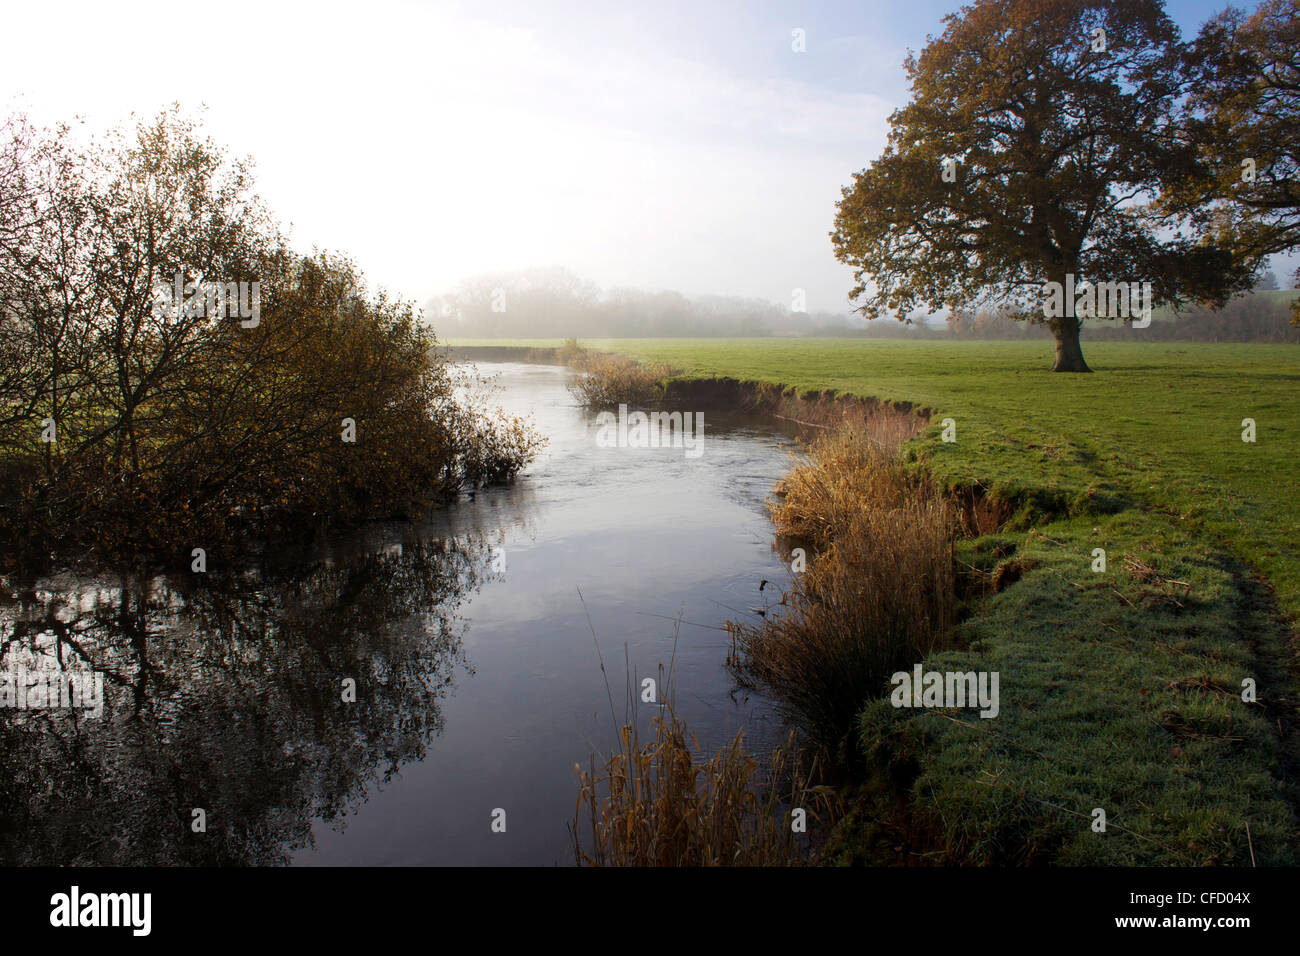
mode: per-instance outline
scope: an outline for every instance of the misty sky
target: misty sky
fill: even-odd
[[[206,103],[205,126],[215,140],[256,160],[259,190],[303,251],[314,245],[351,253],[374,283],[419,302],[478,272],[561,265],[600,285],[761,297],[788,304],[794,287],[806,289],[808,310],[846,311],[850,272],[834,260],[828,236],[840,188],[884,147],[887,114],[907,99],[901,64],[908,48],[919,50],[957,0],[782,3],[660,0],[645,4],[539,0],[460,2],[244,3],[203,4],[5,3],[0,103],[44,124],[81,114],[96,128],[179,101],[189,109]],[[1167,10],[1187,34],[1226,3],[1207,0],[1171,0]],[[791,51],[795,28],[806,30],[807,53]]]

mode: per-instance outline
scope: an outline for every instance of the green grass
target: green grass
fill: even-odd
[[[1300,553],[1294,460],[1300,449],[1300,351],[1285,345],[1084,343],[1094,375],[1051,375],[1049,342],[1011,342],[698,339],[583,342],[671,366],[685,377],[726,377],[914,403],[931,412],[930,429],[909,446],[910,458],[952,487],[979,488],[1005,508],[1010,520],[998,535],[966,542],[959,556],[973,588],[987,587],[1000,564],[1007,586],[971,597],[955,649],[925,662],[928,670],[999,670],[1002,692],[1001,717],[894,709],[887,700],[865,701],[857,736],[877,773],[859,788],[858,807],[833,844],[842,860],[982,863],[1259,864],[1300,862],[1296,808],[1297,700],[1295,625],[1300,616]],[[1090,569],[1092,549],[1106,549],[1109,568],[1100,575]],[[1259,704],[1239,699],[1246,676],[1259,684]],[[1107,810],[1108,832],[1092,832],[1092,810]],[[1257,422],[1257,442],[1242,442],[1242,418]],[[944,418],[956,421],[957,442],[939,440]]]
[[[1279,622],[1253,593],[1244,569],[1187,532],[1133,509],[1101,520],[1066,519],[1003,540],[1017,551],[1001,561],[1024,570],[1019,581],[980,602],[957,633],[958,649],[926,660],[926,669],[1000,672],[1002,709],[997,719],[939,710],[896,710],[885,701],[870,701],[860,715],[859,742],[874,767],[908,797],[904,818],[917,849],[962,864],[1239,865],[1297,864],[1293,728],[1295,687]],[[862,799],[856,817],[839,835],[846,859],[880,860],[879,841],[894,838],[901,824],[887,793]],[[1118,560],[1126,552],[1158,566],[1159,573],[1191,587],[1141,583]],[[1094,575],[1078,557],[1079,547],[1096,543],[1109,551],[1108,572]],[[1245,704],[1239,693],[1245,677],[1256,679],[1263,704]],[[1090,820],[1096,807],[1107,812],[1107,833],[1093,833]],[[960,556],[979,564],[980,542],[971,542]]]

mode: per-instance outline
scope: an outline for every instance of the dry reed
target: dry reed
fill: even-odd
[[[808,461],[795,467],[770,510],[779,533],[806,545],[811,553],[778,608],[757,624],[731,622],[729,628],[739,653],[734,665],[743,680],[773,691],[818,743],[837,753],[865,701],[882,693],[892,672],[910,667],[945,645],[955,620],[954,541],[961,525],[960,510],[925,477],[907,471],[887,443],[858,428],[839,428],[811,445]]]
[[[593,753],[588,771],[575,764],[580,786],[569,836],[577,864],[595,866],[724,866],[798,865],[808,861],[809,838],[795,834],[792,810],[803,809],[806,821],[818,821],[828,828],[841,811],[834,789],[813,784],[820,773],[816,759],[804,767],[792,731],[784,747],[775,748],[765,772],[745,746],[742,732],[707,761],[697,761],[698,743],[673,710],[670,691],[681,622],[674,629],[673,653],[666,671],[659,671],[666,701],[651,721],[652,739],[642,744],[631,670],[627,672],[626,703],[632,708],[631,718],[615,730],[619,748],[599,766]],[[614,719],[614,701],[594,628],[592,632]]]
[[[705,762],[695,760],[699,746],[669,706],[651,720],[652,740],[642,745],[636,721],[624,725],[619,732],[619,749],[599,767],[593,755],[588,771],[578,768],[580,788],[570,835],[579,865],[610,866],[795,866],[807,861],[808,844],[792,831],[792,808],[804,809],[809,820],[827,822],[837,808],[833,790],[810,785],[816,766],[802,773],[791,756],[796,751],[793,733],[785,747],[776,749],[765,772],[746,748],[741,734]]]

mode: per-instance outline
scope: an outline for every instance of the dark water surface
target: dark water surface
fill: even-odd
[[[783,585],[789,576],[774,548],[763,500],[789,464],[790,439],[763,422],[707,411],[703,455],[691,459],[682,448],[598,448],[594,416],[574,406],[559,367],[481,364],[504,388],[498,399],[511,413],[530,414],[551,443],[516,485],[481,492],[421,524],[383,524],[273,552],[239,572],[135,578],[59,575],[0,588],[0,672],[53,667],[103,678],[104,712],[97,718],[66,709],[0,709],[0,863],[544,864],[569,863],[568,832],[578,788],[574,765],[611,749],[614,723],[591,629],[597,634],[621,724],[627,674],[656,677],[673,655],[674,616],[683,616],[671,683],[676,708],[706,751],[715,749],[744,727],[750,746],[762,753],[784,737],[784,727],[769,701],[736,687],[724,664],[730,641],[716,626],[762,605],[761,578]],[[193,833],[194,808],[206,812],[207,833]],[[496,808],[506,810],[506,833],[490,829]],[[342,700],[345,678],[356,683],[356,703]]]

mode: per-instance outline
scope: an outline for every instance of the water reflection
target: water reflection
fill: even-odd
[[[743,730],[758,755],[787,736],[774,704],[735,686],[724,664],[730,645],[719,625],[773,599],[789,573],[774,545],[763,500],[788,465],[789,435],[752,418],[708,411],[703,455],[688,459],[682,449],[602,448],[593,415],[574,404],[563,368],[500,366],[507,412],[532,416],[551,444],[515,485],[490,489],[415,524],[374,525],[342,540],[270,547],[257,566],[224,575],[211,554],[208,574],[147,578],[71,575],[0,584],[0,670],[41,664],[103,674],[105,713],[97,720],[69,711],[0,709],[0,864],[66,864],[551,865],[565,862],[577,784],[574,766],[613,746],[612,718],[624,719],[621,688],[672,663],[675,705],[704,750],[713,751]],[[495,808],[509,810],[508,833],[489,829]],[[208,833],[191,832],[193,809],[206,810]],[[357,703],[341,699],[346,677],[357,681]],[[593,630],[611,667],[602,673]]]
[[[462,600],[492,574],[490,546],[481,534],[420,540],[410,529],[366,551],[274,562],[297,567],[289,574],[268,565],[225,576],[79,579],[54,578],[7,588],[0,611],[0,670],[46,668],[103,675],[104,711],[98,719],[70,709],[0,709],[0,862],[6,864],[276,864],[312,842],[313,819],[334,820],[366,799],[369,788],[425,755],[427,744],[442,731],[441,705],[468,665],[462,648],[466,622],[456,615]],[[207,833],[192,832],[193,809],[205,810]],[[344,703],[343,681],[355,680],[356,703]]]

